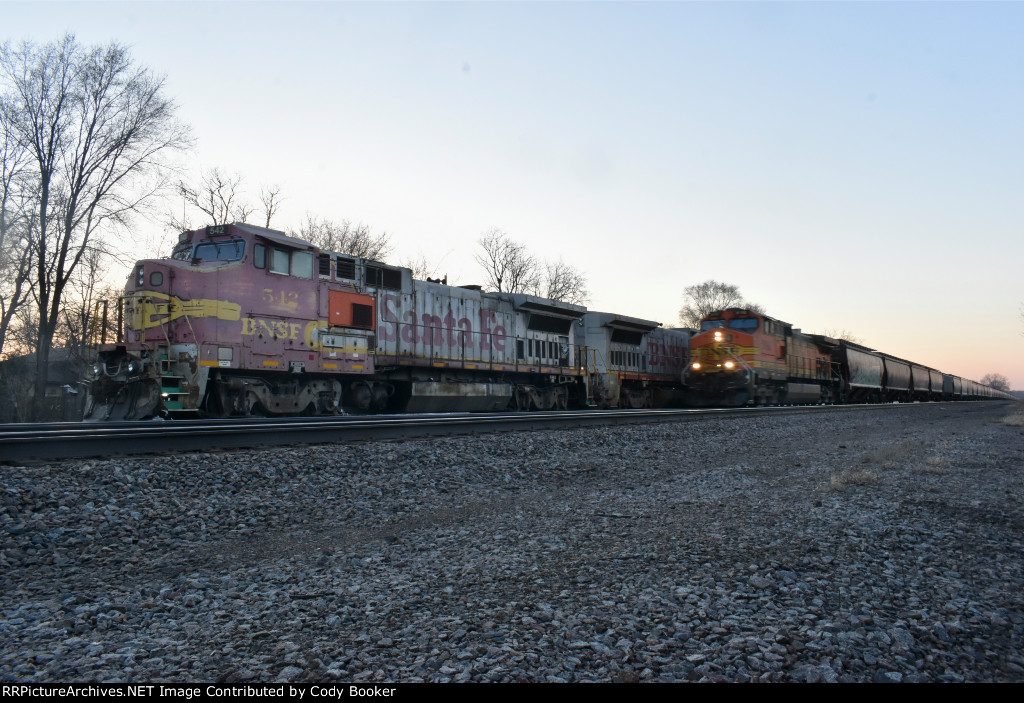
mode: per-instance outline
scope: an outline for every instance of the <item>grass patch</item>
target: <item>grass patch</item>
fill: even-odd
[[[829,490],[834,491],[844,491],[848,486],[855,485],[861,486],[874,484],[878,482],[878,475],[873,471],[866,469],[848,469],[831,475],[829,483]]]
[[[913,472],[921,474],[927,474],[944,475],[949,473],[949,467],[952,465],[950,460],[941,456],[933,455],[926,458],[924,462],[914,467]]]
[[[868,464],[873,464],[887,470],[899,469],[909,464],[921,455],[923,448],[920,444],[905,442],[903,443],[885,445],[866,452],[861,459],[861,463]]]
[[[906,441],[899,443],[880,446],[865,453],[861,458],[861,463],[887,471],[906,469],[919,474],[947,474],[952,464],[951,460],[946,456],[948,447],[943,441],[936,446],[927,447],[921,442]]]
[[[1024,427],[1024,410],[1020,410],[1002,419],[1002,424],[1013,427]]]

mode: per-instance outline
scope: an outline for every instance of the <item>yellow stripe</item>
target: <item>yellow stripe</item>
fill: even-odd
[[[325,363],[323,364],[324,368],[334,369],[338,369],[338,365],[334,363]]]
[[[279,361],[265,360],[261,363],[265,366],[272,367],[276,367],[279,365]]]
[[[438,367],[443,367],[445,366],[444,362],[433,362],[433,366]]]
[[[341,347],[330,347],[326,346],[322,348],[325,351],[349,354],[363,354],[367,351],[365,347],[354,345],[346,345]]]
[[[218,366],[220,362],[213,360],[201,360],[200,363],[201,366]]]
[[[365,365],[361,365],[353,364],[351,368],[354,370],[363,370]]]

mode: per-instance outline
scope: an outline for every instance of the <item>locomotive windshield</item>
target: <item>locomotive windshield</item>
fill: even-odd
[[[706,320],[702,322],[701,327],[701,331],[706,331],[717,328],[721,328],[725,326],[725,321],[720,319],[716,320]]]
[[[193,247],[189,245],[175,249],[172,254],[173,259],[188,261],[234,261],[241,260],[245,249],[245,240],[237,239],[220,242],[203,242]]]
[[[734,329],[753,332],[758,329],[758,318],[734,318],[729,321],[729,328]]]

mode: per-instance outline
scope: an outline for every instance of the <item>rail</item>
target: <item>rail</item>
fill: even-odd
[[[629,410],[594,410],[578,411],[380,416],[347,416],[335,418],[293,418],[225,420],[189,420],[166,422],[63,423],[0,425],[0,463],[66,459],[278,446],[307,443],[327,443],[510,431],[575,428],[617,424],[690,421],[718,417],[738,418],[775,413],[845,412],[877,407],[908,408],[930,405],[934,403],[827,406],[794,406],[751,408]]]

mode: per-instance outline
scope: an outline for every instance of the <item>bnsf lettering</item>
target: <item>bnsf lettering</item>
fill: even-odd
[[[681,345],[671,344],[666,344],[662,342],[652,341],[649,344],[650,363],[653,365],[665,365],[678,362],[685,358],[685,347]]]
[[[468,317],[457,318],[449,311],[442,317],[425,312],[418,318],[413,310],[399,311],[400,303],[396,295],[388,294],[383,297],[381,308],[381,324],[378,332],[383,340],[393,342],[400,336],[403,341],[410,344],[422,343],[426,344],[470,347],[474,345],[474,324]],[[480,331],[478,345],[481,350],[492,349],[503,353],[506,348],[507,331],[504,326],[495,324],[498,315],[493,311],[480,310]]]
[[[259,335],[264,336],[270,336],[280,339],[285,338],[293,341],[297,339],[302,325],[295,323],[290,323],[280,320],[270,320],[249,317],[242,319],[242,335],[247,336]]]

